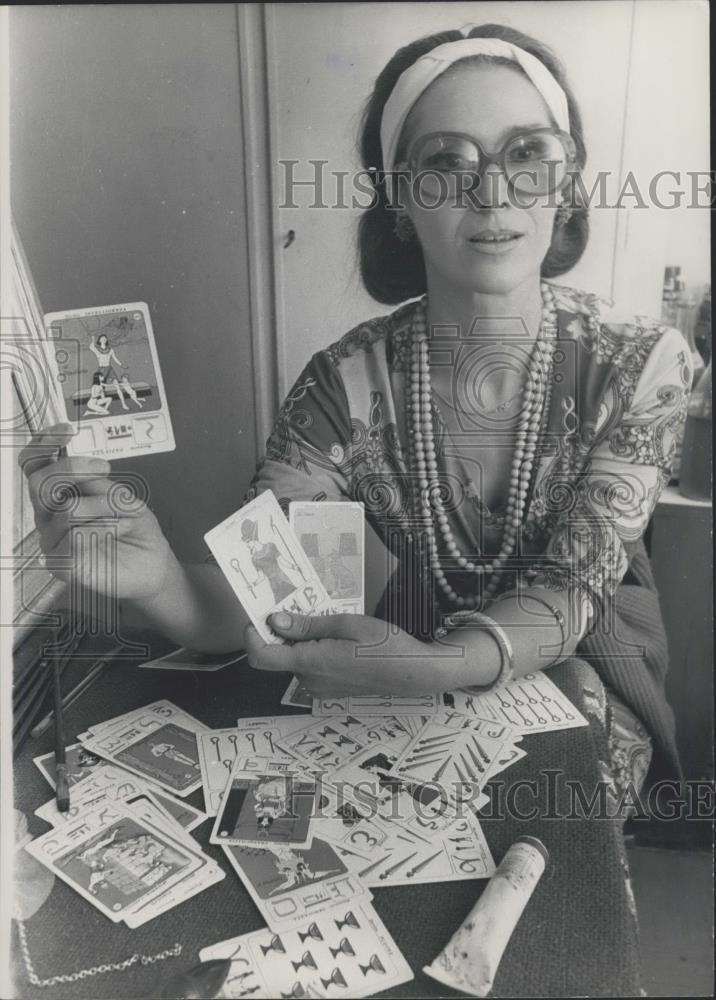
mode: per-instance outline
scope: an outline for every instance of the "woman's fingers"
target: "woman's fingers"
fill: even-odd
[[[336,639],[360,640],[365,638],[366,620],[363,616],[344,614],[320,616],[310,616],[294,614],[282,610],[270,616],[268,623],[271,628],[285,638],[297,641],[303,641],[329,638]]]
[[[296,661],[296,657],[292,647],[283,645],[265,643],[253,625],[249,624],[246,628],[244,634],[245,647],[249,664],[255,669],[267,671],[282,672],[292,671]]]
[[[31,442],[22,449],[18,457],[18,463],[20,467],[27,475],[52,461],[58,457],[59,449],[67,446],[74,432],[71,424],[63,423],[46,429],[34,436]]]

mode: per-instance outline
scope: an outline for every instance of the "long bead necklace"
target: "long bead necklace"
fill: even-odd
[[[432,399],[425,297],[418,303],[412,325],[413,355],[411,361],[408,415],[412,433],[412,451],[418,478],[416,513],[418,524],[425,536],[432,573],[444,594],[460,608],[485,607],[494,596],[505,564],[513,553],[525,511],[527,497],[536,455],[541,421],[550,392],[552,359],[557,333],[556,309],[553,292],[547,283],[541,283],[541,291],[543,303],[541,323],[531,356],[523,393],[523,406],[517,429],[504,522],[503,537],[498,555],[490,562],[477,564],[464,556],[459,550],[450,526],[438,473],[432,419]],[[448,581],[441,562],[434,522],[438,525],[446,551],[459,567],[479,577],[489,577],[480,597],[459,595]]]

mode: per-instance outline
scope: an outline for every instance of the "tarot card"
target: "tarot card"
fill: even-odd
[[[246,652],[214,654],[195,652],[182,647],[166,655],[139,665],[140,669],[149,669],[183,671],[213,672],[238,663],[244,660],[247,656]]]
[[[79,742],[66,747],[66,760],[68,784],[72,787],[91,775],[96,769],[106,767],[106,761],[88,750]],[[33,762],[39,769],[50,785],[54,789],[56,785],[55,780],[55,756],[53,752],[33,758]]]
[[[146,716],[120,729],[87,741],[85,745],[92,751],[101,755],[142,778],[180,797],[186,797],[201,786],[201,774],[196,739],[196,731],[191,720],[185,725],[173,721],[166,724],[160,717]]]
[[[412,971],[371,904],[362,896],[342,906],[337,906],[295,929],[277,934],[268,929],[253,932],[203,949],[199,955],[201,962],[230,958],[232,964],[222,991],[223,997],[232,998],[251,996],[256,998],[289,997],[340,997],[363,998],[413,980]]]
[[[135,906],[149,901],[189,875],[201,864],[198,857],[145,822],[137,819],[120,803],[108,804],[93,812],[86,813],[75,822],[59,830],[54,829],[29,843],[25,849],[114,922],[121,920]]]
[[[452,692],[444,696],[447,705],[456,711],[512,726],[515,734],[541,733],[563,729],[587,726],[588,722],[556,685],[542,672],[526,674],[502,688],[478,696],[468,690]]]
[[[148,308],[145,302],[125,304],[52,313],[44,317],[53,354],[52,373],[55,388],[64,409],[62,419],[74,425],[75,433],[67,447],[69,455],[113,459],[175,450],[175,442]]]
[[[289,507],[289,522],[296,535],[301,546],[326,590],[337,613],[364,614],[364,509],[362,503],[348,502],[332,502],[292,501]]]
[[[431,716],[442,709],[442,696],[438,694],[429,694],[421,696],[365,695],[336,699],[313,699],[313,714],[319,716],[347,715],[390,716]]]
[[[205,540],[262,639],[269,644],[285,642],[268,627],[266,620],[271,613],[284,609],[309,616],[330,611],[331,603],[321,582],[299,544],[273,493],[268,489],[206,534]]]
[[[294,677],[281,699],[281,705],[311,709],[313,704],[313,696],[303,685],[298,677]]]
[[[365,893],[365,888],[341,859],[330,844],[315,838],[310,847],[274,846],[265,848],[225,846],[224,850],[229,860],[254,900],[271,930],[278,932],[294,927],[337,905],[344,904]]]
[[[316,810],[317,790],[314,782],[300,777],[288,770],[280,771],[267,761],[263,773],[241,768],[245,762],[239,758],[231,775],[220,804],[210,841],[216,844],[246,846],[307,846],[311,840],[311,819]]]

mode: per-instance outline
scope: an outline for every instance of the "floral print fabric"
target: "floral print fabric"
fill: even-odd
[[[586,612],[582,634],[592,627],[606,599],[613,595],[628,568],[625,544],[641,538],[661,491],[669,480],[673,446],[685,416],[692,371],[689,349],[681,333],[641,316],[621,317],[602,299],[564,286],[552,285],[556,300],[558,327],[549,409],[543,424],[539,450],[514,563],[503,576],[502,593],[521,583],[579,595]],[[284,506],[291,500],[355,499],[364,503],[367,518],[390,550],[399,553],[398,539],[414,532],[416,479],[412,467],[406,396],[409,389],[414,303],[405,304],[388,316],[368,320],[310,359],[283,404],[246,500],[270,487]],[[441,402],[434,397],[432,411],[441,491],[457,546],[469,559],[490,555],[498,550],[503,521],[499,504],[491,511],[481,499],[463,446],[467,437],[448,433]],[[443,567],[453,587],[461,594],[479,586],[475,577],[442,555]]]

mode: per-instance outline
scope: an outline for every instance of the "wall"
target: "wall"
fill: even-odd
[[[504,23],[533,34],[553,47],[563,61],[581,107],[590,157],[585,179],[589,186],[592,172],[619,162],[628,68],[632,6],[628,0],[614,0],[610,3],[578,2],[559,4],[559,17],[547,18],[545,4],[532,2],[291,4],[267,4],[269,61],[272,71],[275,158],[301,159],[296,176],[309,177],[308,159],[328,159],[326,170],[353,170],[359,165],[356,147],[360,114],[378,73],[400,45],[436,31],[486,23]],[[374,302],[359,285],[354,254],[354,233],[360,210],[317,210],[308,208],[310,192],[298,192],[295,199],[301,210],[283,209],[277,213],[277,230],[282,235],[291,227],[297,235],[291,247],[277,250],[279,310],[279,363],[288,388],[308,354],[331,342],[362,319],[390,311]],[[611,264],[617,221],[613,211],[595,215],[590,244],[583,260],[565,280],[608,296],[611,286]],[[585,22],[589,30],[589,43],[585,45]]]
[[[123,461],[122,467],[147,476],[154,508],[175,550],[186,558],[201,558],[207,553],[201,534],[236,508],[256,465],[247,283],[247,261],[236,13],[233,4],[144,5],[12,7],[11,12],[11,157],[13,210],[45,311],[141,300],[149,303],[178,447],[174,453]]]
[[[295,177],[310,178],[309,159],[329,160],[324,171],[356,169],[359,162],[355,147],[361,110],[377,74],[400,45],[435,31],[490,22],[504,23],[530,33],[552,47],[563,61],[583,115],[588,153],[585,182],[589,190],[597,171],[610,171],[607,195],[614,204],[628,169],[647,179],[659,169],[708,169],[708,71],[707,8],[697,0],[574,0],[568,3],[500,2],[485,3],[299,3],[266,5],[274,157],[301,160]],[[354,233],[360,210],[310,209],[310,191],[298,190],[295,199],[300,208],[277,210],[275,251],[277,280],[280,388],[283,395],[310,354],[329,343],[362,319],[389,311],[372,300],[359,285],[354,250]],[[709,212],[631,211],[632,202],[625,198],[623,208],[592,211],[590,243],[580,263],[561,280],[620,301],[628,310],[659,313],[664,264],[683,263],[692,282],[708,281]],[[286,250],[282,245],[290,228],[296,235]],[[277,170],[275,202],[281,190],[281,173]]]
[[[709,6],[700,0],[637,0],[635,11],[621,174],[633,173],[641,190],[648,191],[649,179],[661,170],[682,173],[682,185],[668,177],[659,183],[659,199],[667,206],[673,203],[668,191],[682,187],[689,193],[677,207],[644,209],[627,199],[621,212],[614,271],[614,298],[630,309],[659,315],[664,269],[665,265],[679,265],[690,289],[699,293],[703,284],[710,281],[710,209],[690,206],[691,192],[685,172],[710,170],[709,105]],[[705,202],[708,196],[700,195],[697,200]]]

